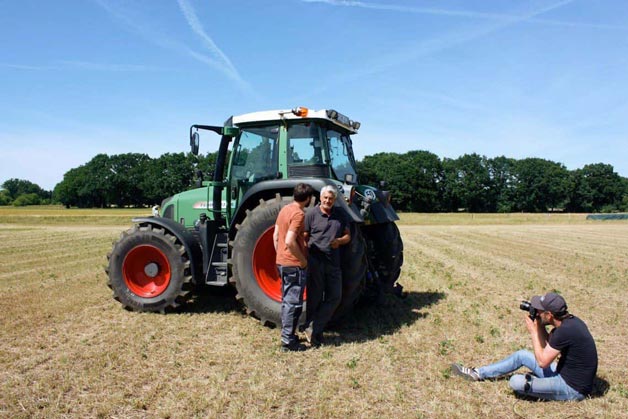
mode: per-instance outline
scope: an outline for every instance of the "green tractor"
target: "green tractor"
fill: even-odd
[[[351,310],[361,296],[380,296],[386,292],[401,294],[401,286],[396,284],[403,261],[403,245],[395,221],[399,219],[391,205],[389,192],[359,184],[350,135],[357,134],[360,124],[334,110],[315,111],[301,108],[258,112],[232,117],[222,126],[193,125],[190,129],[190,143],[193,154],[198,155],[200,131],[212,131],[221,137],[212,181],[199,181],[198,187],[165,199],[153,216],[133,219],[134,227],[121,234],[108,257],[108,285],[113,291],[113,296],[126,308],[137,311],[164,312],[185,303],[200,285],[237,287],[237,297],[246,306],[247,312],[267,325],[280,324],[281,282],[276,268],[273,235],[275,221],[280,209],[291,201],[294,186],[301,182],[310,183],[317,192],[326,185],[333,185],[339,190],[336,204],[351,220],[351,243],[342,247],[343,299],[335,314],[337,320]]]

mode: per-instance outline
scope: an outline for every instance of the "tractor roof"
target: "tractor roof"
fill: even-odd
[[[356,134],[360,126],[359,122],[350,119],[344,115],[332,109],[314,110],[302,107],[298,107],[293,109],[274,110],[254,112],[236,116],[232,116],[231,123],[236,126],[245,126],[253,123],[279,121],[285,120],[320,119],[326,120],[348,131],[352,134]]]

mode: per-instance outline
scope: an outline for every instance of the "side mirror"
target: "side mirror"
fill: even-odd
[[[345,173],[344,178],[344,183],[347,184],[353,184],[354,182],[354,175],[351,173]]]
[[[198,155],[199,149],[199,136],[198,132],[191,133],[190,140],[191,151],[193,155]]]

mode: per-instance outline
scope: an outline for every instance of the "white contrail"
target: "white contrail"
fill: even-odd
[[[376,63],[372,66],[365,66],[362,75],[368,75],[380,72],[384,70],[404,63],[422,56],[426,56],[479,38],[511,26],[526,21],[535,17],[573,2],[575,0],[563,0],[542,8],[517,16],[513,16],[506,20],[501,21],[489,26],[481,27],[473,31],[467,32],[456,32],[450,35],[424,41],[414,47],[413,49],[400,51],[385,57],[379,57]]]
[[[378,10],[422,14],[439,16],[469,18],[490,20],[513,21],[520,21],[518,16],[506,14],[477,12],[472,11],[414,7],[400,5],[372,3],[360,1],[348,0],[300,0],[306,3],[325,3],[333,6],[350,7]],[[576,27],[586,27],[602,29],[627,29],[628,25],[624,26],[583,22],[575,22],[561,21],[550,19],[544,19],[530,18],[525,21],[536,23],[555,26]],[[543,13],[572,2],[574,0],[567,0],[551,6],[543,12]]]
[[[75,68],[108,72],[134,72],[157,71],[162,71],[164,69],[142,65],[130,64],[120,64],[100,63],[71,60],[62,60],[57,62],[65,68]]]
[[[257,96],[250,86],[239,74],[231,62],[226,56],[204,32],[192,8],[185,2],[179,2],[179,5],[188,23],[196,33],[202,36],[211,53],[209,56],[200,53],[195,51],[186,45],[169,37],[146,25],[141,23],[138,19],[134,19],[130,17],[119,8],[114,7],[106,0],[92,0],[100,6],[112,16],[122,22],[128,27],[136,32],[148,41],[161,47],[187,54],[197,60],[221,72],[234,81],[243,92]]]
[[[468,31],[459,31],[435,38],[424,40],[400,50],[378,57],[370,62],[366,62],[357,69],[345,74],[336,74],[330,78],[327,84],[321,84],[309,94],[319,94],[334,85],[342,84],[346,81],[358,79],[387,71],[391,68],[401,66],[408,62],[466,43],[522,22],[529,20],[545,13],[573,2],[575,0],[563,0],[539,9],[516,16],[510,16],[506,19]],[[335,5],[360,7],[365,2],[355,1],[323,0],[300,0],[306,2],[322,2]]]
[[[368,3],[368,2],[348,0],[301,0],[302,2],[309,3],[323,3],[335,6],[354,7],[369,9],[380,10],[404,12],[423,14],[446,16],[452,16],[473,18],[496,19],[512,18],[513,17],[500,14],[495,14],[475,12],[465,11],[458,11],[441,9],[425,8],[388,4]]]
[[[239,73],[230,60],[226,55],[205,32],[194,10],[187,0],[178,0],[179,6],[190,27],[204,42],[211,52],[213,56],[217,58],[224,66],[225,72],[234,80],[244,83]]]
[[[34,65],[10,63],[0,63],[0,67],[32,71],[50,71],[74,69],[82,69],[109,72],[134,72],[157,71],[163,71],[163,68],[151,67],[143,65],[127,64],[121,64],[101,63],[73,60],[58,60],[49,65]]]
[[[7,63],[0,63],[0,67],[20,70],[37,71],[43,71],[56,70],[61,68],[56,66],[38,65],[37,66],[21,64]]]

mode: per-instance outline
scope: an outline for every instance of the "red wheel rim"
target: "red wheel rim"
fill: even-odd
[[[253,251],[253,270],[257,283],[265,294],[270,298],[281,303],[281,281],[278,274],[276,264],[276,254],[273,241],[274,225],[268,229],[258,238]]]
[[[158,296],[164,292],[168,287],[171,277],[171,268],[167,257],[161,250],[154,246],[150,245],[141,245],[132,249],[126,256],[123,262],[122,270],[124,280],[128,288],[135,294],[141,297],[150,298]]]
[[[276,254],[273,241],[274,225],[268,229],[258,238],[253,251],[253,270],[257,283],[265,294],[270,298],[281,303],[282,295],[281,282],[276,264]],[[307,298],[304,293],[304,300]]]

